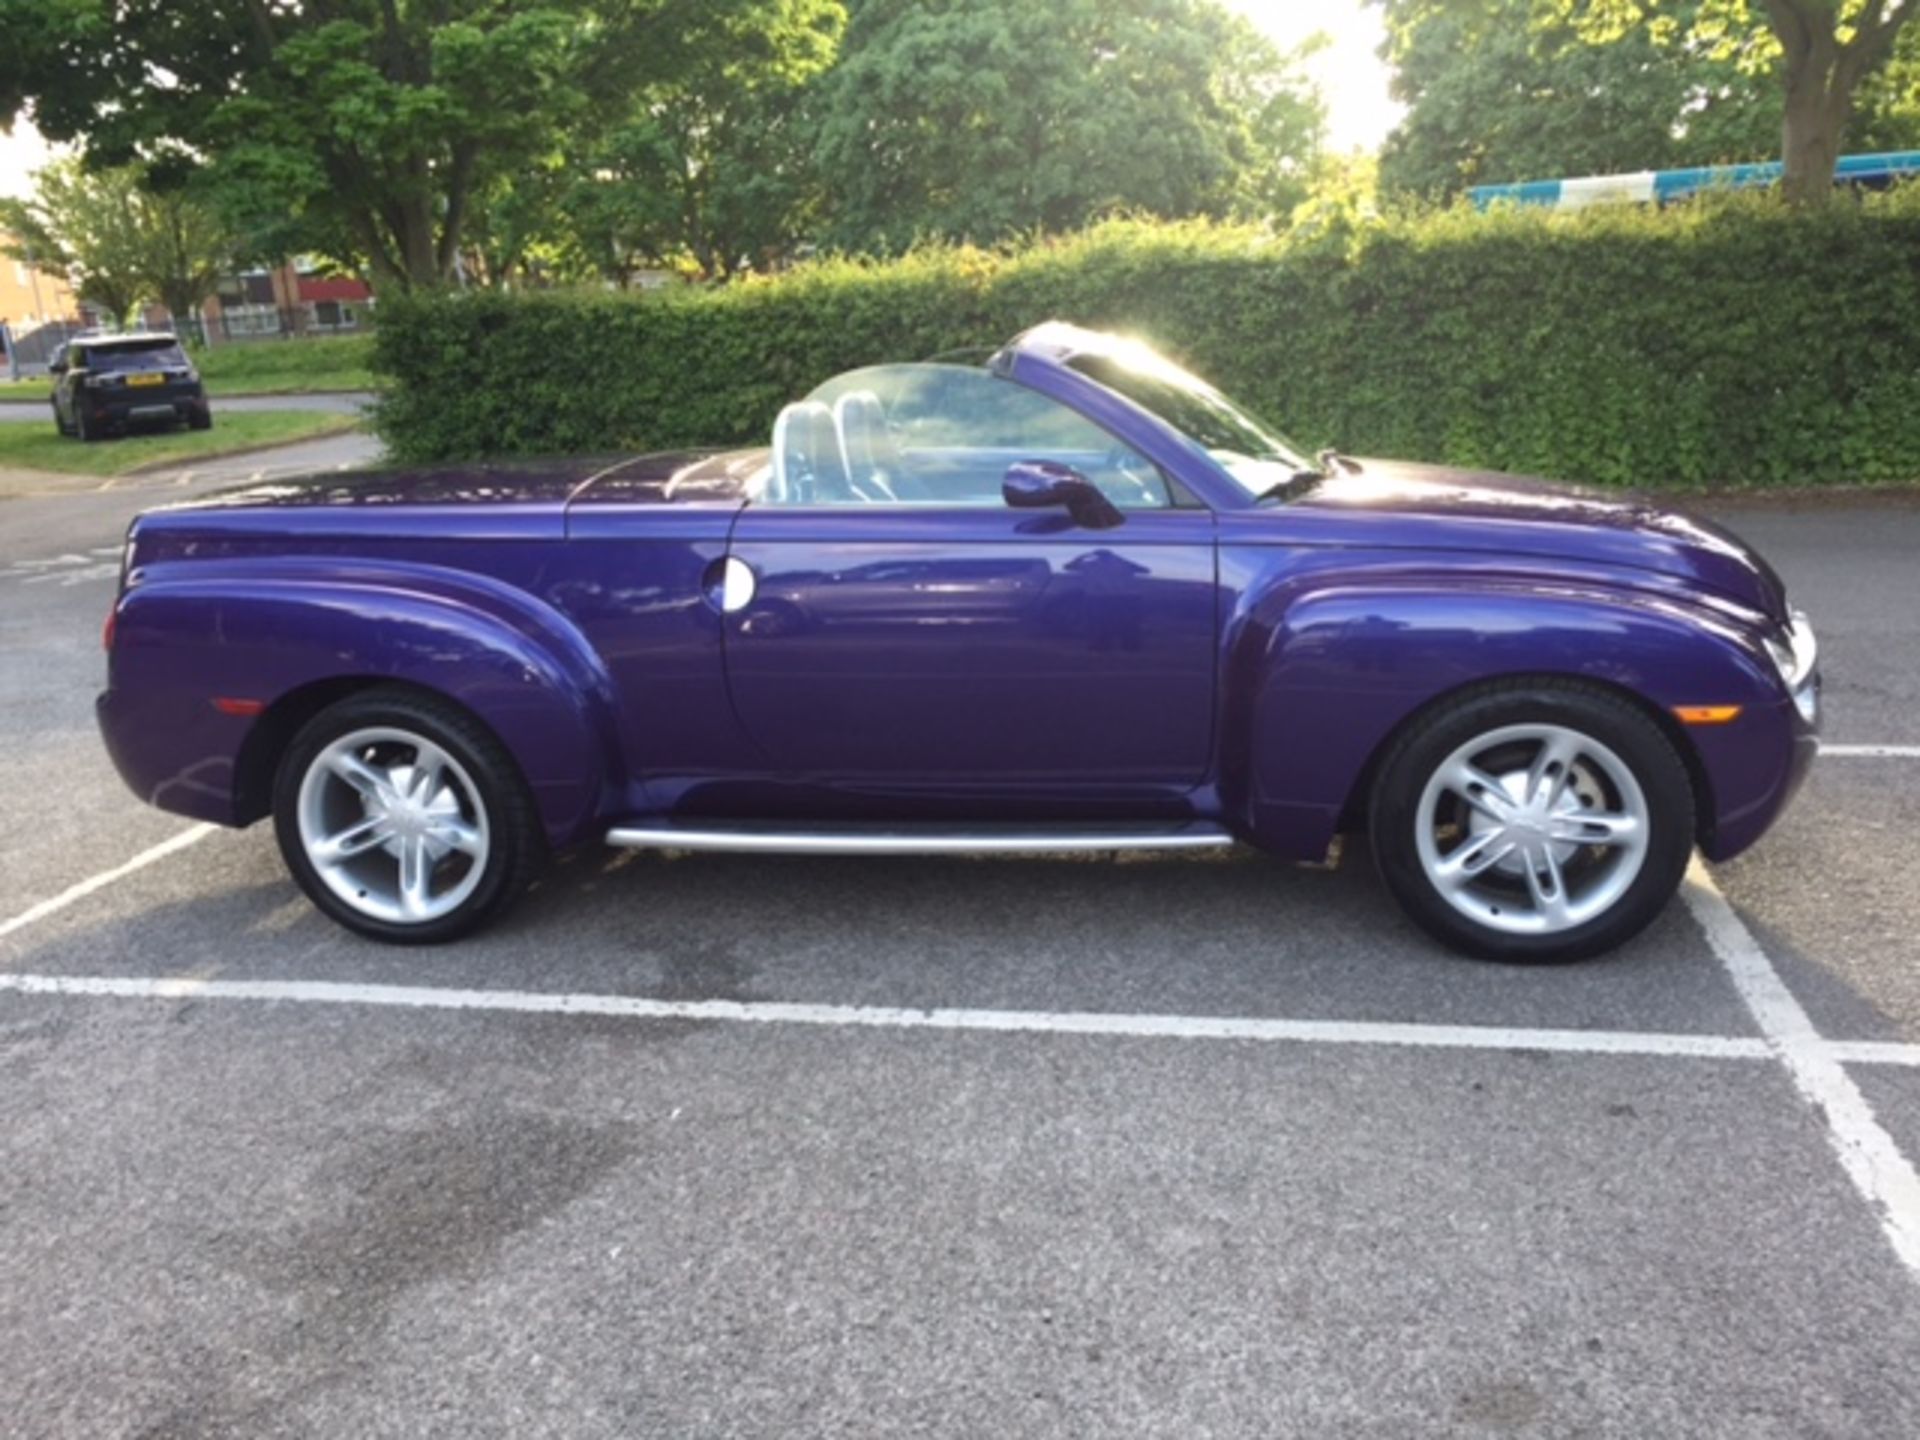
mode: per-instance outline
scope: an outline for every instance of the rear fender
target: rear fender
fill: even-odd
[[[1725,615],[1667,597],[1595,587],[1491,584],[1464,589],[1454,583],[1334,584],[1308,590],[1284,583],[1238,610],[1228,630],[1222,785],[1224,808],[1254,841],[1280,853],[1314,859],[1324,854],[1362,777],[1393,731],[1425,704],[1472,684],[1508,675],[1583,677],[1639,698],[1693,751],[1686,757],[1708,793],[1707,822],[1764,802],[1791,748],[1781,710],[1784,696],[1756,641]],[[1672,719],[1672,706],[1735,703],[1749,708],[1734,725],[1684,730]]]
[[[239,756],[258,719],[216,709],[215,700],[259,702],[267,708],[329,682],[404,682],[441,694],[464,706],[491,728],[515,759],[531,789],[552,844],[566,844],[588,830],[605,797],[623,786],[613,728],[614,692],[605,668],[585,638],[563,615],[526,592],[482,576],[425,565],[284,557],[265,560],[201,560],[145,566],[120,601],[101,722],[116,762],[134,790],[155,805],[227,824],[255,819],[239,790]]]

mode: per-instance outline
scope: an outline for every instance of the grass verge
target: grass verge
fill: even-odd
[[[332,391],[362,391],[376,388],[376,380],[369,366],[372,349],[371,335],[311,339],[229,342],[217,347],[196,349],[192,356],[211,396],[293,394]],[[52,387],[49,378],[41,376],[13,382],[0,375],[0,403],[47,403]]]
[[[45,425],[0,421],[0,467],[108,477],[122,475],[143,467],[201,458],[356,429],[356,416],[304,411],[262,411],[216,417],[213,429],[206,431],[178,430],[135,434],[88,443],[56,434],[50,418]]]
[[[370,335],[333,338],[236,342],[195,351],[194,360],[211,395],[286,393],[333,390],[365,390],[375,388],[375,379],[369,367],[373,347]]]

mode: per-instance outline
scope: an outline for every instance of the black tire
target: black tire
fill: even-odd
[[[1416,924],[1448,947],[1472,957],[1505,962],[1542,963],[1586,959],[1619,946],[1645,928],[1673,897],[1686,868],[1695,838],[1695,801],[1686,765],[1666,733],[1640,706],[1613,692],[1571,679],[1498,681],[1443,700],[1416,717],[1394,740],[1378,768],[1369,803],[1370,838],[1376,864],[1389,890]],[[1448,901],[1420,858],[1420,800],[1435,772],[1463,746],[1506,727],[1538,724],[1565,727],[1609,749],[1628,768],[1644,799],[1648,821],[1647,843],[1638,873],[1604,910],[1579,925],[1548,933],[1518,934],[1480,922]]]
[[[505,913],[537,875],[546,858],[545,838],[532,795],[513,758],[483,724],[457,704],[408,687],[381,686],[354,694],[326,708],[303,726],[283,753],[274,778],[273,812],[276,837],[291,876],[318,909],[345,927],[369,938],[395,944],[431,944],[452,940],[475,931]],[[305,775],[328,745],[358,730],[374,728],[403,731],[437,745],[464,770],[474,789],[473,803],[484,807],[488,844],[478,883],[454,909],[430,919],[397,923],[362,912],[331,888],[307,853],[300,829],[300,794]]]
[[[188,418],[188,429],[195,431],[206,431],[211,429],[213,424],[212,416],[209,407],[202,406],[189,411]]]
[[[89,443],[99,439],[99,434],[90,426],[84,406],[75,408],[73,434],[83,443]]]

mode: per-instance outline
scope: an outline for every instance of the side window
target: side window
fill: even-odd
[[[1119,508],[1165,508],[1173,503],[1167,481],[1153,463],[1095,424],[1048,397],[977,368],[956,365],[920,364],[876,367],[842,374],[780,413],[773,436],[773,469],[764,502],[794,505],[891,504],[994,506],[1002,505],[1001,484],[1008,467],[1021,460],[1042,460],[1070,466],[1084,475]]]

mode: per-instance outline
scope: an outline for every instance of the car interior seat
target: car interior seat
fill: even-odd
[[[802,401],[785,406],[776,419],[773,437],[774,467],[770,498],[777,503],[798,504],[827,503],[849,500],[854,494],[832,411],[822,402]]]
[[[884,406],[876,394],[869,390],[854,390],[840,396],[833,408],[834,425],[853,491],[862,500],[888,502],[899,499],[898,487],[904,471],[900,449],[891,431]]]

